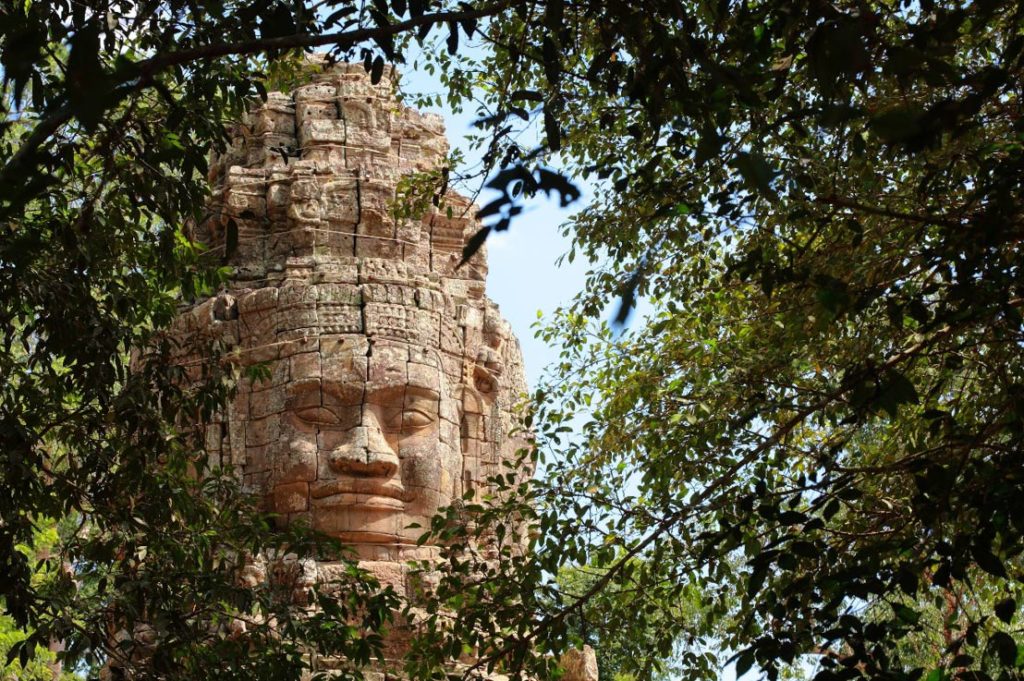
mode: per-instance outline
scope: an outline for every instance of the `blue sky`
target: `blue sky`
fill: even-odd
[[[537,320],[538,309],[547,315],[582,289],[587,266],[579,260],[571,265],[556,266],[555,260],[569,250],[569,240],[561,236],[559,227],[573,212],[584,206],[585,196],[567,209],[560,208],[557,201],[540,196],[529,202],[522,214],[513,219],[510,229],[502,233],[492,232],[487,241],[489,271],[487,289],[489,297],[499,305],[504,316],[510,323],[522,346],[528,381],[531,388],[535,387],[543,369],[557,358],[557,351],[535,338],[531,327]],[[446,107],[441,109],[423,109],[442,115],[445,119],[449,141],[453,148],[462,149],[469,165],[474,164],[480,155],[469,149],[466,138],[476,117],[472,112],[456,114]],[[411,63],[402,68],[402,87],[407,92],[438,92],[439,84],[432,76],[414,69]],[[477,201],[482,204],[488,200],[485,196]]]

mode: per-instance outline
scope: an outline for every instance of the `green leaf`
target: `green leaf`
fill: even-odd
[[[1000,664],[1005,667],[1011,667],[1015,666],[1018,652],[1017,646],[1013,638],[1008,634],[1004,632],[996,632],[990,637],[986,649],[993,650],[996,654]]]
[[[972,544],[971,551],[972,556],[979,567],[990,574],[999,577],[1005,578],[1008,576],[1005,567],[1000,559],[995,555],[991,551],[984,543],[979,540]]]
[[[897,573],[897,580],[903,592],[910,596],[916,595],[919,584],[919,580],[918,576],[913,568],[906,566],[901,566]]]
[[[25,666],[25,660],[20,656],[24,655],[24,651],[28,648],[26,639],[22,639],[13,643],[7,652],[6,661],[6,665],[4,666],[10,667],[16,659],[20,659],[22,668]]]
[[[697,167],[701,167],[713,159],[718,156],[727,138],[721,136],[712,128],[705,128],[701,133],[700,138],[694,153],[694,163]]]
[[[769,562],[756,562],[753,567],[748,580],[747,589],[747,596],[753,598],[761,589],[768,574]]]
[[[891,370],[884,375],[879,394],[876,400],[876,405],[888,413],[890,417],[894,419],[898,417],[898,407],[903,404],[918,404],[919,398],[913,384],[904,375],[897,371]]]
[[[999,619],[1008,624],[1011,622],[1016,611],[1016,603],[1015,599],[1011,597],[1006,598],[1001,600],[994,605],[993,610]]]
[[[748,649],[739,654],[737,659],[735,669],[735,674],[736,678],[741,677],[749,671],[753,665],[755,659],[753,651]]]
[[[907,142],[922,133],[922,123],[923,111],[914,105],[891,108],[871,118],[869,125],[872,132],[887,143],[893,144]]]
[[[371,83],[375,85],[380,82],[383,74],[385,64],[382,56],[377,56],[373,61],[370,74],[371,74]]]
[[[804,522],[807,518],[806,514],[795,511],[784,511],[779,514],[778,519],[781,526],[788,526],[798,524]]]
[[[462,258],[459,263],[460,267],[470,260],[474,254],[478,252],[485,242],[491,230],[491,227],[483,227],[476,231],[467,242],[463,249]]]
[[[926,60],[926,55],[919,50],[911,47],[901,46],[897,46],[887,51],[886,60],[883,68],[889,73],[900,76],[906,76],[912,74],[921,70]]]
[[[861,30],[861,22],[846,16],[841,16],[837,19],[825,21],[816,27],[807,44],[808,61],[817,80],[819,88],[826,97],[830,97],[845,84],[851,81],[854,76],[868,69],[870,65],[870,59]]]
[[[260,33],[263,38],[276,38],[295,34],[296,28],[292,12],[284,2],[275,2],[262,12],[260,16]]]
[[[917,610],[906,605],[897,603],[892,606],[897,619],[907,624],[916,625],[919,621],[921,617],[921,613]]]
[[[98,126],[107,107],[113,104],[106,73],[100,61],[99,27],[97,21],[92,21],[77,30],[71,40],[71,50],[67,63],[67,96],[75,114],[87,129],[93,131]]]
[[[797,541],[790,544],[790,549],[795,555],[806,558],[816,558],[822,554],[819,549],[814,543],[805,541]]]
[[[546,105],[543,111],[543,115],[545,131],[548,146],[551,151],[559,151],[561,148],[561,133],[558,121],[550,106]]]
[[[779,198],[771,185],[775,173],[761,154],[757,152],[740,152],[733,158],[733,164],[749,187],[761,194],[774,199]]]

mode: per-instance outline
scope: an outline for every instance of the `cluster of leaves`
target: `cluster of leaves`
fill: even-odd
[[[621,584],[613,583],[596,591],[588,599],[580,600],[606,572],[585,566],[565,566],[556,578],[560,603],[547,606],[550,611],[579,602],[567,618],[569,644],[577,649],[587,644],[595,649],[598,669],[601,676],[616,681],[634,681],[638,678],[650,678],[660,681],[667,681],[682,673],[681,660],[714,662],[715,658],[694,644],[704,616],[706,594],[699,583],[680,593],[678,599],[668,607],[654,607],[641,618],[633,619],[637,626],[620,626],[618,609],[623,602],[632,601],[636,607],[643,608],[646,599],[634,589],[623,590]],[[664,630],[675,632],[676,640],[670,651],[663,650],[658,632]],[[661,619],[667,613],[673,616],[669,619]],[[650,654],[657,649],[658,655]],[[631,562],[639,563],[635,557]]]
[[[21,659],[12,659],[0,668],[0,678],[4,681],[72,681],[74,676],[61,668],[56,659],[55,651],[41,645],[37,646]],[[40,527],[35,536],[32,545],[20,545],[18,550],[29,555],[32,560],[37,560],[50,554],[59,541],[59,534],[55,525],[40,522]],[[20,645],[27,635],[24,630],[16,626],[12,618],[5,615],[0,617],[0,660],[8,660],[11,649]],[[50,578],[47,574],[41,573],[36,576],[36,582]]]
[[[0,671],[0,679],[7,681],[54,681],[55,675],[54,671],[55,653],[39,645],[23,666],[19,660],[13,660]],[[26,634],[15,626],[10,618],[4,617],[0,619],[0,655],[6,656],[11,647],[21,641]],[[58,677],[58,681],[71,681],[74,677],[69,674],[63,673]]]
[[[769,675],[812,669],[818,679],[1017,678],[1024,658],[1018,611],[1024,524],[1022,305],[1024,9],[999,2],[644,2],[570,3],[556,0],[513,11],[489,24],[481,72],[495,74],[482,121],[496,131],[492,157],[509,186],[488,213],[516,210],[513,180],[532,177],[557,150],[573,172],[594,180],[596,200],[566,226],[577,254],[595,263],[584,292],[540,334],[565,349],[547,387],[538,394],[537,436],[551,456],[547,478],[513,502],[480,511],[480,524],[514,515],[534,524],[534,555],[503,563],[483,588],[457,596],[460,612],[478,628],[513,601],[535,608],[531,620],[487,625],[493,645],[483,659],[525,657],[527,641],[539,655],[564,645],[567,617],[599,594],[638,593],[606,611],[610,628],[628,628],[645,619],[660,636],[636,638],[650,655],[669,654],[681,631],[703,639],[703,646],[734,651],[739,673],[756,666]],[[567,565],[589,565],[603,576],[579,598],[559,601],[551,577]],[[614,333],[599,322],[608,299],[621,297],[620,321],[641,296],[654,308],[630,333]],[[675,605],[694,587],[706,590],[710,605],[700,626],[673,619]],[[511,121],[538,119],[547,133],[542,149],[519,149]],[[687,676],[714,678],[718,666],[696,656],[682,661]]]
[[[394,199],[389,202],[389,211],[395,220],[421,220],[432,206],[444,210],[450,218],[455,213],[446,200],[451,179],[451,169],[460,165],[462,161],[462,153],[456,149],[449,156],[445,165],[441,167],[409,174],[399,179]]]

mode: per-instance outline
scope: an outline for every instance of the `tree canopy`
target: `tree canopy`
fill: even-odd
[[[1021,671],[1020,601],[1024,412],[1021,243],[1023,9],[1001,2],[607,1],[379,2],[29,3],[6,6],[0,25],[4,85],[0,185],[0,302],[4,335],[0,413],[5,496],[0,503],[5,608],[20,626],[82,643],[68,658],[105,646],[109,602],[125,612],[181,609],[163,574],[172,563],[202,581],[215,552],[268,541],[268,530],[224,482],[200,495],[188,470],[192,441],[174,429],[179,414],[217,408],[232,379],[213,369],[205,390],[183,392],[163,363],[128,372],[128,350],[151,342],[179,301],[216,286],[218,274],[181,232],[187,221],[201,219],[206,152],[222,142],[222,128],[275,78],[289,78],[297,49],[324,46],[334,58],[361,59],[379,76],[384,61],[402,61],[411,40],[439,43],[421,52],[441,68],[453,102],[479,100],[487,186],[498,194],[479,211],[488,231],[515,228],[523,196],[546,190],[571,203],[579,177],[593,182],[595,199],[566,226],[576,256],[594,264],[585,290],[538,333],[563,347],[562,360],[535,396],[533,423],[548,475],[532,485],[508,475],[509,495],[466,510],[477,522],[435,524],[452,549],[435,618],[408,669],[423,676],[445,660],[475,648],[481,664],[545,673],[574,634],[574,616],[597,601],[606,631],[630,634],[646,659],[665,658],[685,639],[677,674],[712,679],[731,654],[739,671],[811,672],[819,678],[1015,678]],[[92,592],[57,569],[52,591],[34,584],[24,545],[41,519],[88,518],[90,532],[69,531],[65,551],[82,575],[98,567]],[[607,300],[620,299],[619,323],[642,296],[655,310],[623,331],[601,321]],[[471,533],[489,538],[506,557],[496,566],[463,549]],[[521,555],[497,528],[526,520],[533,552]],[[560,585],[556,575],[574,565],[600,575],[581,590]],[[535,124],[544,132],[540,146],[523,146],[518,132]],[[284,669],[307,632],[295,631],[295,646],[276,658]],[[699,618],[685,607],[695,590],[703,594]]]
[[[484,61],[484,73],[499,74],[488,122],[500,133],[532,106],[548,134],[545,154],[558,149],[571,175],[596,178],[596,198],[565,227],[575,244],[567,258],[586,257],[594,264],[586,291],[539,333],[563,347],[562,360],[538,395],[537,435],[549,457],[548,474],[518,510],[537,524],[536,552],[474,592],[487,609],[511,598],[498,584],[542,583],[565,600],[524,627],[489,633],[495,655],[524,654],[527,641],[560,639],[570,618],[594,598],[625,593],[606,613],[606,632],[633,631],[651,655],[669,654],[681,631],[722,656],[684,655],[685,673],[711,678],[731,652],[739,671],[812,671],[817,678],[1006,678],[1018,674],[1020,549],[1021,339],[1021,9],[1000,3],[612,3],[596,7],[562,2],[494,24],[489,40],[502,47]],[[604,576],[582,595],[566,593],[547,577],[566,564],[589,564]],[[639,295],[651,300],[655,311],[623,333],[601,322],[602,308],[619,295],[621,322]],[[695,585],[705,593],[706,617],[698,628],[678,615],[677,606]],[[514,164],[492,182],[502,189],[524,179]],[[510,142],[495,157],[531,159]],[[482,213],[508,209],[512,188]]]

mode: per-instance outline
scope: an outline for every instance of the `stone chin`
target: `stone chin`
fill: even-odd
[[[385,505],[389,500],[376,498],[380,503],[375,503],[375,498],[353,499],[347,503],[339,499],[337,505],[314,506],[311,513],[313,529],[338,539],[344,543],[353,545],[364,544],[400,544],[407,543],[397,532],[396,524],[405,520],[404,508],[389,508]]]

